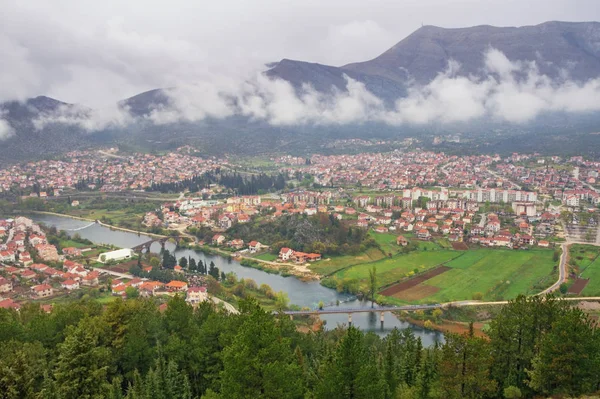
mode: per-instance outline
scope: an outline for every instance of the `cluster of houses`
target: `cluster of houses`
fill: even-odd
[[[87,186],[91,189],[98,189],[109,192],[144,189],[154,184],[178,182],[216,169],[227,163],[225,160],[211,159],[203,159],[199,157],[174,152],[163,155],[143,154],[137,154],[126,157],[116,157],[106,156],[107,152],[117,152],[113,148],[102,152],[92,151],[75,151],[67,154],[64,160],[43,160],[14,165],[0,169],[0,192],[7,191],[14,187],[26,190],[31,189],[32,195],[41,197],[58,196],[63,189],[74,188],[82,181],[88,182]],[[34,190],[35,186],[42,190]]]
[[[111,282],[111,291],[113,295],[125,297],[127,288],[132,287],[136,289],[141,297],[150,297],[164,295],[184,294],[188,303],[195,305],[208,299],[208,295],[206,287],[202,286],[194,286],[190,287],[187,282],[177,280],[173,280],[166,284],[156,281],[150,281],[146,279],[135,278],[126,282],[121,279],[116,279]]]
[[[285,247],[280,249],[278,257],[281,261],[286,261],[290,260],[296,263],[300,263],[300,264],[308,262],[312,262],[321,260],[321,255],[317,253],[306,253],[298,251]]]

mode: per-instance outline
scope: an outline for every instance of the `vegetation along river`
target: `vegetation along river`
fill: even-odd
[[[171,252],[175,251],[176,258],[187,256],[210,263],[212,260],[220,270],[226,272],[234,272],[238,277],[254,279],[258,285],[267,283],[275,291],[283,291],[287,293],[291,303],[304,307],[316,308],[321,301],[328,306],[354,308],[371,306],[369,302],[363,302],[350,296],[325,287],[316,282],[303,282],[294,277],[286,277],[243,266],[239,262],[219,256],[213,256],[188,249],[176,249],[175,244],[168,242],[164,247]],[[54,226],[59,230],[64,230],[71,235],[75,233],[95,243],[109,244],[124,248],[129,248],[151,240],[149,236],[115,230],[96,224],[64,217],[49,215],[33,215],[33,219],[48,226]],[[400,320],[391,313],[386,311],[385,317],[384,328],[380,328],[379,313],[356,313],[352,315],[352,324],[366,331],[372,331],[378,334],[385,335],[395,327],[400,329],[411,328],[416,336],[421,337],[424,346],[428,346],[436,342],[443,342],[443,333],[427,330]],[[326,321],[326,328],[333,328],[339,324],[347,323],[348,318],[347,314],[330,314],[321,316],[322,320]],[[154,243],[151,248],[152,252],[160,252],[160,244]]]

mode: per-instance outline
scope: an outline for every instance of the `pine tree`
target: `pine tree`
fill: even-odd
[[[81,322],[78,326],[71,329],[64,342],[60,345],[57,364],[54,374],[60,396],[65,399],[94,398],[103,393],[108,383],[106,378],[109,365],[110,353],[108,348],[100,345],[99,334],[99,328],[95,324],[99,320],[88,319]]]

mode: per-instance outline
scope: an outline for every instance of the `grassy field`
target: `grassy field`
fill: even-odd
[[[278,256],[274,254],[267,252],[266,252],[258,255],[254,256],[254,258],[267,261],[276,261],[278,258]]]
[[[73,247],[76,248],[88,248],[93,246],[91,245],[84,244],[70,240],[61,240],[60,242],[60,246],[63,248]]]
[[[578,245],[571,245],[569,252],[570,252],[569,264],[576,265],[577,271],[582,278],[590,280],[581,293],[582,296],[596,296],[600,295],[600,247],[588,245]]]
[[[420,289],[429,295],[413,301],[419,303],[436,303],[472,299],[475,293],[481,293],[483,300],[492,300],[511,299],[520,294],[533,294],[550,285],[555,279],[553,255],[553,250],[532,250],[526,251],[479,249],[462,253],[459,257],[444,263],[451,269],[420,284],[414,288],[415,292]],[[393,302],[402,302],[402,295],[396,295],[400,298],[394,298]]]
[[[384,254],[377,248],[370,248],[364,253],[357,255],[350,255],[338,256],[324,259],[321,261],[310,264],[310,269],[319,274],[324,275],[329,275],[339,270],[350,266],[363,264],[373,262],[384,258]]]
[[[340,279],[357,279],[365,284],[368,278],[368,271],[374,266],[376,267],[379,286],[383,286],[388,285],[410,275],[413,275],[415,271],[421,272],[448,261],[461,254],[459,252],[451,251],[416,251],[405,255],[400,255],[390,258],[382,259],[378,261],[367,264],[356,265],[336,273],[334,276]]]
[[[401,249],[396,243],[397,235],[389,233],[378,233],[371,231],[370,236],[380,245],[382,250],[387,254],[388,253],[396,254]]]

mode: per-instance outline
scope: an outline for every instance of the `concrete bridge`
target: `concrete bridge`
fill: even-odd
[[[174,236],[172,237],[167,237],[153,238],[153,239],[138,245],[131,248],[134,251],[140,253],[145,251],[143,250],[149,251],[152,244],[158,242],[164,248],[166,242],[172,239],[175,240],[175,241],[177,245],[185,238],[181,236]]]
[[[441,308],[449,304],[431,304],[429,305],[416,305],[394,306],[379,306],[371,308],[367,307],[355,308],[329,308],[310,310],[288,311],[284,311],[282,314],[289,315],[292,320],[294,316],[309,315],[342,314],[348,314],[348,325],[352,326],[352,313],[380,313],[380,321],[382,329],[384,325],[384,316],[385,312],[396,311],[408,311],[427,310]]]

